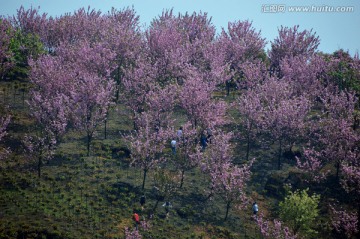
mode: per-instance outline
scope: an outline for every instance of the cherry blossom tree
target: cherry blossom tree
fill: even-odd
[[[336,88],[329,87],[323,90],[323,94],[321,99],[322,107],[317,117],[311,122],[312,136],[304,150],[304,157],[298,160],[298,167],[311,175],[313,179],[318,181],[327,177],[333,170],[325,169],[330,165],[334,167],[336,178],[344,189],[348,192],[348,196],[356,202],[348,210],[341,210],[333,208],[333,225],[337,231],[343,230],[346,235],[355,234],[359,231],[359,217],[360,205],[357,201],[360,199],[359,180],[359,144],[360,138],[359,134],[353,127],[353,117],[355,106],[357,99],[353,93],[344,91],[340,91]],[[343,224],[344,227],[341,230],[339,222],[343,221],[349,219],[348,222]],[[354,209],[357,213],[353,213]]]
[[[310,103],[307,97],[303,96],[297,96],[293,94],[293,88],[286,82],[273,77],[272,77],[255,90],[260,96],[261,108],[261,117],[258,117],[259,121],[258,124],[262,132],[269,133],[272,137],[273,140],[279,142],[278,155],[278,169],[281,169],[281,160],[283,148],[286,144],[290,145],[290,150],[292,149],[292,145],[304,134],[305,120],[310,109]]]
[[[180,106],[185,109],[187,115],[194,128],[199,126],[203,129],[212,128],[225,122],[225,117],[226,106],[225,102],[220,100],[216,101],[217,100],[212,99],[212,94],[215,88],[215,84],[204,81],[197,73],[193,73],[184,83],[179,94]]]
[[[232,137],[233,137],[232,133],[216,132],[214,132],[214,138],[213,142],[215,143],[210,144],[206,152],[201,159],[200,158],[199,165],[201,170],[206,173],[210,173],[210,171],[220,171],[222,166],[223,165],[232,163],[231,149],[231,145],[229,142],[231,138]]]
[[[25,10],[24,6],[20,6],[15,16],[10,17],[10,19],[14,27],[21,30],[24,34],[32,34],[37,35],[41,37],[44,31],[46,31],[47,14],[45,13],[41,14],[39,13],[40,9],[40,7],[35,8],[31,7],[30,8],[30,9]]]
[[[107,15],[103,16],[103,21],[104,27],[100,30],[105,46],[112,50],[116,55],[115,57],[116,67],[112,73],[117,85],[116,94],[116,101],[118,101],[123,78],[127,69],[136,64],[137,56],[144,53],[146,48],[143,40],[142,39],[142,33],[140,30],[139,16],[136,15],[134,9],[126,8],[119,10],[112,8]]]
[[[113,98],[115,83],[110,79],[110,74],[113,68],[112,61],[114,54],[100,44],[91,46],[86,41],[76,45],[63,44],[57,50],[57,56],[45,56],[31,63],[32,67],[32,82],[37,86],[31,93],[30,107],[32,107],[34,115],[45,128],[55,135],[64,131],[69,119],[78,128],[85,131],[87,135],[87,151],[89,156],[91,141],[96,128],[104,121]]]
[[[41,169],[44,160],[50,160],[62,135],[66,132],[67,126],[69,122],[71,109],[71,90],[73,86],[73,80],[75,75],[69,66],[64,64],[64,59],[60,56],[55,56],[43,55],[36,60],[30,59],[29,62],[31,69],[29,77],[30,81],[34,86],[30,92],[29,100],[27,101],[32,116],[36,119],[38,128],[38,133],[34,135],[27,135],[23,141],[29,154],[37,159],[37,164],[38,176],[41,177]]]
[[[173,121],[171,116],[173,111],[176,104],[178,92],[178,86],[174,84],[175,85],[168,85],[163,88],[156,85],[146,94],[146,109],[147,113],[151,115],[155,124],[154,127],[157,128],[164,127],[162,128],[167,128],[171,126]]]
[[[222,172],[222,167],[225,165],[229,166],[232,163],[231,152],[229,141],[232,136],[230,133],[226,134],[221,132],[216,135],[216,139],[213,139],[213,143],[206,149],[206,151],[202,150],[198,155],[200,156],[199,159],[198,164],[202,172],[206,175],[208,175],[208,179],[210,180],[210,183],[208,191],[209,194],[207,198],[208,199],[214,196],[215,190],[215,186],[216,182],[211,175],[213,174],[215,176],[221,172]]]
[[[141,122],[137,131],[133,134],[126,136],[128,142],[131,150],[131,158],[132,160],[131,164],[142,169],[143,171],[143,178],[142,189],[144,189],[147,175],[148,171],[156,167],[160,163],[166,160],[162,154],[167,142],[169,138],[169,134],[168,130],[162,128],[155,130],[152,126],[151,117],[145,113],[141,113]]]
[[[237,100],[235,104],[240,114],[240,124],[242,129],[245,134],[246,142],[246,160],[249,160],[249,158],[251,143],[255,138],[256,132],[259,128],[258,122],[260,122],[262,118],[262,112],[263,108],[262,107],[260,95],[256,92],[252,90],[248,90],[241,95]]]
[[[23,138],[23,143],[25,147],[25,150],[28,154],[28,156],[35,158],[36,162],[36,166],[37,172],[39,179],[41,176],[41,170],[43,165],[45,161],[48,161],[52,159],[54,155],[56,148],[57,141],[56,140],[54,135],[49,131],[43,131],[39,133],[41,134],[31,135],[25,135],[24,140]]]
[[[344,233],[347,238],[353,238],[359,231],[359,219],[358,212],[349,212],[346,210],[339,210],[335,209],[332,205],[330,205],[331,213],[333,214],[332,219],[332,226],[335,228],[336,232],[340,234],[340,235],[344,235]]]
[[[219,45],[224,54],[223,61],[224,59],[223,65],[229,65],[229,69],[232,73],[226,81],[227,94],[229,95],[230,85],[234,83],[239,83],[243,81],[244,73],[243,68],[245,63],[245,67],[249,65],[249,63],[254,62],[263,54],[263,49],[266,43],[264,39],[261,37],[261,33],[256,31],[251,22],[246,20],[247,21],[241,21],[229,22],[227,32],[223,28],[219,38],[216,44]]]
[[[148,48],[148,54],[151,64],[156,70],[156,78],[159,83],[163,85],[183,77],[182,69],[185,61],[184,56],[183,46],[185,43],[185,30],[182,34],[178,28],[178,19],[173,15],[172,10],[163,11],[162,15],[152,21],[151,25],[145,33],[146,39],[146,44]]]
[[[214,61],[218,57],[212,48],[215,35],[215,29],[206,13],[194,13],[175,16],[170,9],[162,13],[162,15],[152,21],[150,28],[145,32],[147,45],[149,49],[148,53],[151,63],[157,70],[157,80],[160,85],[169,84],[176,82],[181,85],[183,80],[188,76],[188,68],[196,69],[200,73],[206,75],[205,79],[212,81],[219,77],[219,73],[221,66]]]
[[[258,215],[255,217],[257,224],[259,227],[262,235],[267,239],[277,238],[286,239],[295,239],[298,237],[295,235],[293,235],[288,227],[284,226],[282,222],[276,219],[272,221],[270,221],[266,220],[262,214]]]
[[[186,41],[183,49],[182,50],[185,55],[185,63],[195,68],[200,73],[204,75],[204,80],[208,82],[216,83],[221,75],[223,70],[222,66],[218,64],[220,62],[216,59],[218,58],[217,51],[214,51],[213,47],[215,39],[215,28],[207,14],[202,12],[198,13],[194,12],[191,15],[187,13],[179,16],[179,27],[180,31],[185,33]]]
[[[140,233],[136,228],[132,229],[131,229],[127,227],[124,228],[125,232],[125,239],[141,239],[142,237]],[[149,221],[147,221],[144,219],[140,221],[140,227],[141,231],[148,231],[150,230],[152,226]]]
[[[324,105],[320,113],[315,119],[311,127],[314,128],[311,141],[304,152],[304,160],[299,160],[298,165],[300,168],[305,169],[309,172],[319,174],[326,165],[330,163],[334,164],[336,171],[336,178],[339,179],[341,166],[343,163],[351,165],[352,163],[356,161],[358,148],[359,136],[357,132],[352,129],[354,108],[356,100],[355,95],[347,92],[338,92],[337,90],[325,89],[322,101]]]
[[[74,44],[78,42],[87,41],[92,43],[99,42],[103,40],[102,35],[103,30],[105,26],[104,23],[104,19],[101,15],[101,11],[98,11],[89,7],[87,9],[81,8],[77,10],[72,13],[67,13],[56,18],[52,27],[52,34],[55,34],[57,41],[56,46],[60,45],[61,43]]]
[[[173,172],[163,169],[155,169],[153,180],[154,185],[153,187],[156,197],[156,202],[153,208],[151,213],[154,214],[160,201],[168,201],[171,196],[178,190],[178,182],[180,178],[177,172]]]
[[[293,57],[301,55],[308,59],[315,54],[320,43],[319,37],[311,30],[306,30],[300,31],[299,25],[297,25],[293,27],[286,27],[282,26],[278,31],[279,35],[271,44],[271,48],[268,53],[271,63],[271,67],[270,67],[272,74],[281,76],[281,72],[279,67],[281,60],[287,57]]]
[[[234,51],[231,55],[231,50],[226,53],[230,54],[229,59],[232,59],[232,63],[240,62],[244,62],[247,60],[257,59],[258,55],[262,53],[263,48],[264,48],[266,43],[265,39],[261,37],[261,31],[257,32],[255,28],[252,26],[252,22],[247,20],[241,21],[229,22],[227,32],[223,28],[221,35],[225,38],[232,42],[228,47]]]
[[[252,61],[246,61],[238,65],[241,70],[238,74],[237,78],[239,79],[236,82],[238,89],[250,89],[262,84],[263,84],[263,82],[269,78],[266,64],[263,60],[259,59],[256,59]]]
[[[138,230],[135,229],[131,230],[130,229],[126,227],[125,230],[125,239],[142,239],[142,237]]]
[[[280,66],[282,74],[283,75],[282,80],[287,81],[293,88],[293,93],[299,96],[302,95],[307,95],[310,100],[314,101],[320,95],[323,88],[323,84],[327,77],[329,69],[329,65],[323,57],[318,55],[314,55],[309,57],[302,55],[295,56],[285,57],[280,61]]]
[[[113,100],[115,87],[114,82],[105,80],[92,74],[83,74],[83,77],[79,83],[78,81],[77,88],[78,90],[74,98],[75,107],[75,111],[72,112],[75,121],[75,125],[81,129],[85,130],[87,137],[87,151],[89,156],[90,150],[90,145],[97,127],[105,121],[110,106]]]
[[[31,58],[29,62],[31,69],[29,77],[30,81],[34,86],[30,92],[30,96],[28,102],[32,114],[46,131],[52,132],[57,139],[64,133],[69,122],[70,106],[70,95],[67,91],[72,87],[74,75],[70,70],[70,69],[63,64],[64,59],[59,56],[54,57],[48,55],[44,55],[34,62]]]
[[[111,73],[114,68],[113,62],[114,56],[113,52],[105,48],[100,44],[91,46],[86,42],[85,42],[74,48],[68,47],[69,51],[64,52],[66,58],[71,58],[76,61],[73,63],[75,67],[76,77],[75,84],[71,93],[72,100],[72,117],[77,127],[85,131],[87,135],[87,151],[89,156],[90,150],[90,145],[96,128],[106,119],[109,108],[113,101],[115,87],[115,83],[111,78]]]
[[[218,195],[223,199],[226,204],[226,212],[224,220],[227,221],[229,211],[231,207],[234,203],[241,205],[244,205],[247,201],[245,190],[246,184],[250,179],[251,174],[250,169],[252,162],[240,168],[236,165],[226,163],[221,166],[219,171],[214,168],[215,170],[211,171],[210,173],[212,184],[213,189],[216,193]]]
[[[245,190],[246,184],[249,180],[251,175],[250,168],[253,162],[252,160],[247,164],[240,167],[232,163],[231,147],[229,141],[232,136],[231,134],[218,133],[213,136],[214,138],[207,150],[203,155],[203,159],[199,163],[200,167],[204,173],[209,174],[211,182],[210,191],[210,196],[214,193],[222,198],[226,204],[226,212],[224,220],[227,220],[228,214],[233,203],[245,205],[247,201]]]
[[[180,137],[176,136],[177,143],[176,145],[177,149],[177,153],[174,159],[175,164],[178,170],[180,170],[181,174],[180,184],[180,188],[182,188],[184,181],[185,176],[185,172],[190,170],[194,168],[198,165],[201,154],[198,148],[198,137],[199,139],[198,131],[192,127],[190,121],[182,125],[182,132]]]
[[[142,58],[138,58],[136,66],[128,69],[125,71],[125,75],[123,79],[124,92],[122,100],[126,106],[130,109],[132,113],[132,117],[134,124],[134,129],[137,129],[137,125],[136,121],[140,114],[146,110],[147,106],[147,93],[153,91],[156,86],[155,83],[156,75],[152,67],[146,60]]]

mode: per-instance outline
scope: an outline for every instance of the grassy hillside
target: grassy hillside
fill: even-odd
[[[208,199],[208,178],[197,169],[187,172],[183,188],[178,188],[169,199],[173,206],[167,218],[161,198],[157,197],[153,181],[154,173],[150,170],[145,190],[141,191],[142,177],[142,170],[130,167],[129,151],[121,136],[132,131],[132,122],[127,111],[121,104],[112,110],[107,125],[107,139],[104,139],[105,134],[103,126],[99,128],[93,141],[91,156],[86,157],[86,134],[71,130],[62,138],[53,160],[46,162],[42,169],[42,176],[38,179],[36,169],[36,159],[31,158],[24,150],[22,140],[25,134],[36,134],[35,122],[29,117],[28,107],[23,103],[27,93],[14,88],[9,82],[1,85],[3,89],[7,86],[7,91],[0,91],[2,102],[8,105],[12,116],[9,132],[5,139],[5,146],[11,148],[12,152],[6,159],[1,162],[0,172],[0,238],[125,238],[124,231],[126,227],[133,228],[132,213],[134,209],[138,211],[142,221],[146,221],[147,230],[140,227],[140,234],[145,238],[262,238],[259,229],[252,218],[251,201],[248,202],[248,208],[242,209],[232,208],[228,220],[224,221],[226,205],[218,196]],[[252,146],[251,156],[257,158],[252,170],[253,174],[248,190],[250,198],[258,202],[261,212],[270,217],[277,216],[277,200],[282,199],[284,192],[283,183],[298,183],[299,189],[306,186],[297,171],[290,166],[295,163],[293,155],[286,155],[282,171],[276,171],[276,146],[265,136]],[[245,155],[245,146],[240,139],[234,139],[235,149],[235,163],[241,164]],[[330,234],[326,216],[319,219],[319,229],[325,238]],[[173,172],[171,149],[167,148],[165,152],[168,162],[160,167]],[[147,199],[144,210],[140,208],[139,199],[144,193]],[[181,124],[184,117],[180,112],[175,112],[177,123]],[[226,130],[236,130],[236,123],[226,125]],[[229,111],[229,116],[236,119],[236,111]],[[231,95],[226,100],[231,101],[237,96]],[[216,96],[223,97],[222,91]]]

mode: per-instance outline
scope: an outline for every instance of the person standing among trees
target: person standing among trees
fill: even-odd
[[[252,206],[253,213],[255,217],[256,217],[256,216],[258,212],[258,206],[256,202],[254,202]]]
[[[172,206],[172,204],[168,201],[167,201],[162,205],[165,209],[166,214],[166,218],[168,218],[170,209]]]
[[[176,153],[176,143],[177,143],[175,139],[174,138],[171,142],[171,146],[173,155],[177,154]]]
[[[207,145],[207,138],[206,134],[207,134],[206,130],[204,130],[200,137],[200,143],[203,151],[204,151]]]
[[[212,131],[209,127],[207,130],[207,143],[208,141],[211,145],[212,138],[213,136]]]
[[[138,231],[138,226],[140,223],[140,218],[135,209],[133,210],[133,214],[132,218],[135,224],[136,231],[137,229]]]
[[[178,140],[180,140],[182,136],[183,131],[183,127],[182,126],[178,129],[177,134]]]
[[[141,209],[144,210],[144,207],[146,200],[145,194],[144,194],[140,197],[140,201]]]

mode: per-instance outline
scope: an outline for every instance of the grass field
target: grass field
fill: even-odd
[[[153,173],[150,169],[144,192],[141,190],[142,178],[142,170],[128,166],[130,161],[126,145],[122,138],[122,134],[128,134],[132,129],[132,123],[129,112],[120,104],[111,111],[107,125],[107,140],[102,126],[97,130],[92,145],[91,156],[86,157],[86,134],[71,130],[62,138],[54,158],[43,166],[41,179],[37,177],[36,166],[36,159],[32,159],[24,152],[21,141],[24,134],[31,134],[37,129],[28,115],[28,109],[24,101],[26,94],[10,85],[1,84],[1,88],[7,87],[7,91],[0,91],[0,99],[4,104],[8,104],[13,117],[9,129],[9,133],[4,143],[12,149],[12,154],[1,163],[0,172],[0,238],[124,238],[125,227],[133,228],[132,212],[135,208],[144,222],[150,227],[146,230],[140,228],[140,234],[145,238],[262,238],[260,232],[252,218],[251,200],[247,209],[239,209],[232,207],[228,220],[224,221],[226,205],[218,196],[207,199],[209,182],[207,177],[196,168],[186,173],[184,185],[167,199],[173,204],[168,218],[160,200],[157,204],[158,199],[154,190]],[[276,172],[276,146],[270,141],[263,140],[252,145],[251,156],[257,159],[252,170],[253,176],[247,190],[250,199],[257,201],[263,213],[269,216],[276,216],[276,201],[283,190],[281,181],[269,185],[268,179],[272,174],[279,178],[286,178],[292,170],[290,166],[294,161],[285,161],[281,172]],[[245,150],[245,142],[234,139],[235,151],[234,163],[244,164]],[[174,166],[171,161],[171,151],[168,147],[165,152],[168,162],[162,166],[165,170],[174,171]],[[176,124],[181,125],[185,118],[180,112],[175,112]],[[139,199],[143,193],[147,197],[145,208],[141,210]],[[225,130],[236,130],[236,124],[232,123],[225,126]],[[228,116],[234,119],[239,116],[233,109]],[[237,95],[232,94],[224,100],[233,101]],[[215,97],[224,97],[222,92]]]

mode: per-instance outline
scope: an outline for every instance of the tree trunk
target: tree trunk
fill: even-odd
[[[7,92],[5,87],[3,90],[3,98],[4,106],[6,103],[6,94]]]
[[[90,156],[90,146],[92,138],[92,134],[91,133],[87,133],[87,156]]]
[[[120,90],[120,67],[118,67],[117,70],[116,84],[117,84],[115,96],[115,101],[118,102]]]
[[[336,179],[339,183],[340,166],[340,162],[338,160],[336,163]]]
[[[39,156],[38,161],[38,178],[42,177],[41,176],[41,172],[42,160],[42,156]]]
[[[133,126],[134,130],[137,130],[136,118],[136,114],[134,110],[133,115]]]
[[[357,232],[358,237],[356,238],[360,238],[360,203],[358,199],[357,208],[358,212],[357,216],[358,216],[357,220],[358,219],[357,225],[358,233]],[[359,199],[359,197],[357,198]]]
[[[213,188],[210,189],[210,194],[208,195],[204,201],[205,202],[210,199],[213,195]]]
[[[24,108],[25,104],[25,89],[23,89],[22,94],[22,105]]]
[[[247,133],[247,143],[246,156],[246,160],[247,162],[249,158],[250,144],[250,135],[252,127],[252,123],[250,123],[250,126]]]
[[[230,84],[227,80],[225,84],[226,84],[226,92],[228,93],[226,93],[228,97],[230,93]]]
[[[247,162],[249,158],[250,144],[250,137],[248,132],[247,138],[247,142],[246,155],[246,160]]]
[[[142,190],[144,190],[145,184],[147,173],[148,170],[146,169],[144,169],[143,181],[142,186]]]
[[[281,163],[282,149],[282,141],[280,138],[279,143],[279,150],[278,154],[279,152],[278,159],[278,170],[282,169],[281,168]]]
[[[295,143],[293,141],[290,145],[289,150],[292,155],[294,155],[293,148]]]
[[[354,116],[353,130],[355,130],[359,127],[360,123],[360,121],[357,115]]]
[[[157,196],[156,201],[156,202],[153,208],[151,209],[153,210],[149,210],[148,213],[148,218],[151,219],[152,219],[152,218],[156,211],[158,206],[158,204],[160,201],[160,200]]]
[[[158,204],[160,200],[157,198],[156,202],[152,210],[153,215],[154,214],[158,206]]]
[[[104,138],[107,139],[107,120],[105,120],[104,123]]]
[[[184,180],[184,176],[185,170],[182,170],[181,173],[181,179],[180,188],[182,188]]]
[[[13,95],[13,102],[15,106],[16,93],[17,89],[17,84],[16,86],[14,82],[14,86],[13,90],[14,88]]]
[[[227,219],[228,215],[231,204],[231,202],[227,202],[226,210],[226,214],[224,220],[225,222]]]

